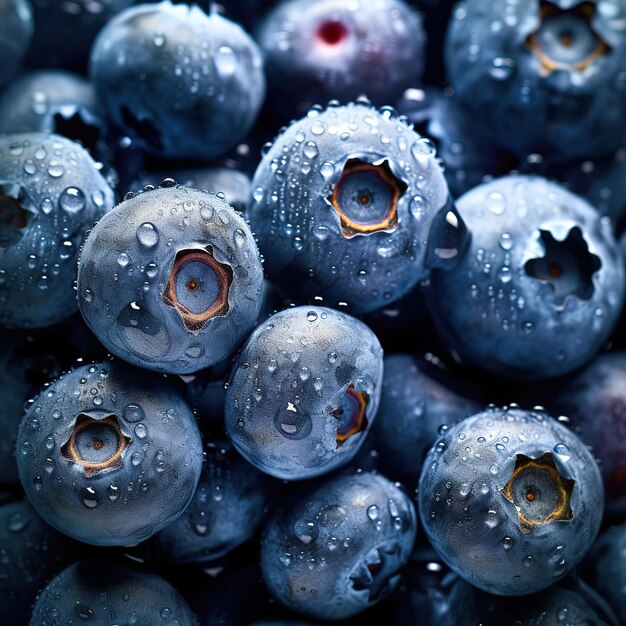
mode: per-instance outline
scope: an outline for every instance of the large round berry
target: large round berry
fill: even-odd
[[[622,256],[608,220],[600,216],[587,202],[558,185],[540,177],[512,175],[486,183],[461,196],[456,205],[471,234],[471,245],[455,269],[432,272],[429,297],[434,321],[451,347],[468,362],[504,376],[531,379],[549,378],[567,373],[587,363],[607,340],[617,321],[623,304],[625,279]]]
[[[343,313],[320,307],[296,307],[276,314],[257,327],[238,356],[233,368],[226,396],[225,412],[226,428],[233,443],[246,459],[263,471],[277,477],[291,480],[311,478],[328,472],[348,462],[358,451],[376,414],[380,393],[382,374],[382,348],[373,332],[361,322]]]
[[[600,472],[594,458],[582,441],[562,424],[543,413],[511,409],[490,409],[466,419],[446,431],[433,447],[425,460],[418,490],[420,516],[429,540],[445,562],[458,574],[480,589],[496,595],[525,595],[545,589],[572,570],[584,556],[599,530],[603,512],[603,490]]]
[[[44,389],[28,410],[20,426],[16,450],[19,475],[27,495],[38,513],[56,529],[79,540],[96,545],[129,545],[142,541],[173,521],[185,509],[192,497],[199,479],[202,462],[202,443],[194,415],[182,397],[162,377],[114,361],[79,367]]]
[[[37,598],[31,619],[30,626],[53,626],[57,624],[74,624],[84,621],[99,625],[112,624],[147,624],[163,626],[197,626],[197,619],[185,601],[173,587],[159,576],[130,568],[114,561],[100,560],[82,560],[72,565],[53,578]]]
[[[253,199],[248,213],[264,255],[269,276],[292,296],[302,301],[315,301],[331,306],[347,304],[353,312],[368,312],[378,309],[408,293],[432,266],[447,266],[454,263],[464,242],[464,228],[451,203],[443,172],[430,142],[419,135],[391,109],[376,110],[364,101],[344,106],[331,106],[323,112],[315,108],[304,118],[293,124],[277,139],[261,161],[253,180]]]
[[[445,53],[450,80],[467,113],[486,135],[496,140],[505,148],[522,156],[539,152],[553,162],[579,158],[587,159],[609,153],[620,146],[626,118],[624,91],[626,87],[626,32],[623,27],[626,11],[624,3],[611,0],[584,2],[577,0],[528,0],[512,3],[489,0],[466,0],[457,4],[448,32]]]
[[[89,236],[81,253],[78,277],[79,307],[88,325],[111,352],[137,366],[164,372],[182,374],[193,373],[216,363],[232,353],[254,324],[259,310],[263,281],[261,262],[252,234],[244,221],[220,196],[189,188],[170,186],[150,190],[128,197],[98,223]]]
[[[365,94],[378,105],[393,103],[404,89],[418,83],[423,69],[425,37],[420,16],[402,0],[381,0],[375,3],[368,0],[288,0],[269,13],[260,27],[258,39],[265,56],[271,96],[269,103],[271,107],[291,117],[303,115],[312,105],[324,104],[333,99],[346,102]]]
[[[76,261],[87,230],[114,204],[113,192],[89,154],[78,144],[59,136],[40,133],[27,133],[0,136],[0,324],[6,327],[35,328],[49,326],[68,317],[77,310],[74,286],[76,275]]]
[[[256,44],[241,27],[212,11],[209,16],[197,6],[174,5],[168,1],[155,4],[144,4],[127,9],[110,21],[98,36],[91,53],[90,75],[113,122],[133,139],[136,145],[159,156],[208,159],[224,153],[245,137],[252,126],[264,100],[265,86],[261,54]]]
[[[261,564],[265,581],[273,595],[290,609],[322,619],[343,619],[367,609],[391,592],[399,584],[401,570],[412,550],[417,528],[415,511],[409,498],[403,490],[378,474],[362,472],[354,474],[344,474],[300,492],[274,513],[267,526],[261,543]]]

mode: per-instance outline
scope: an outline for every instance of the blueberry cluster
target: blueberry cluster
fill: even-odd
[[[626,626],[626,0],[92,0],[0,0],[0,626],[314,626],[326,623],[440,626]]]

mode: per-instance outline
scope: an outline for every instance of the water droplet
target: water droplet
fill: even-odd
[[[130,403],[124,408],[122,416],[125,421],[133,423],[143,421],[145,418],[145,414],[143,409],[139,404]]]
[[[69,213],[76,213],[84,209],[86,202],[85,194],[79,189],[75,187],[67,187],[61,194],[59,198],[59,205],[61,208]]]
[[[27,517],[20,513],[15,513],[9,517],[8,527],[11,532],[19,532],[25,528],[28,524],[31,519]]]
[[[571,455],[569,449],[565,444],[561,443],[557,443],[554,447],[554,453],[564,462],[570,461]]]
[[[141,423],[135,427],[134,431],[137,437],[141,439],[145,438],[147,434],[147,429],[145,425]]]
[[[54,178],[58,178],[64,175],[65,171],[64,167],[60,163],[56,161],[52,161],[48,168],[48,174]]]
[[[325,178],[329,178],[333,176],[334,172],[334,168],[332,163],[328,162],[325,162],[321,165],[320,170],[320,174]]]
[[[95,490],[91,487],[83,488],[82,496],[83,494],[83,504],[88,508],[94,508],[99,504],[97,499]]]
[[[238,59],[236,54],[233,49],[227,46],[221,46],[215,54],[214,59],[216,68],[219,74],[225,77],[231,76],[236,72],[238,65]]]
[[[377,506],[376,505],[372,505],[367,508],[367,515],[370,520],[375,521],[379,518],[379,510]]]
[[[502,546],[505,550],[509,550],[514,544],[513,540],[509,537],[504,537],[501,541]]]
[[[318,156],[319,152],[317,145],[314,142],[310,141],[306,143],[303,151],[305,156],[310,159],[312,159]]]
[[[118,499],[119,495],[119,489],[118,487],[114,485],[110,485],[107,490],[108,494],[108,497],[110,501],[115,501]]]
[[[316,312],[314,311],[309,311],[307,314],[307,321],[311,322],[315,322],[318,318],[318,316]]]
[[[489,211],[496,215],[500,215],[503,214],[506,208],[506,203],[504,195],[501,193],[496,191],[492,191],[487,195],[486,199],[485,204]]]
[[[130,262],[130,257],[125,253],[120,253],[117,258],[117,263],[123,268],[127,266]]]
[[[152,223],[146,222],[137,227],[136,237],[140,244],[148,248],[154,247],[159,242],[159,234],[157,228]]]

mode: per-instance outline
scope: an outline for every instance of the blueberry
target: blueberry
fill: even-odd
[[[0,97],[0,133],[45,132],[53,132],[79,142],[88,149],[94,149],[104,130],[104,122],[94,87],[82,76],[59,70],[43,70],[26,73],[10,84]]]
[[[16,502],[0,505],[0,624],[8,626],[28,623],[32,605],[39,591],[50,578],[77,558],[79,544],[57,533],[38,516],[25,499]]]
[[[53,0],[30,0],[32,5],[35,25],[35,35],[32,40],[26,60],[27,65],[34,68],[48,67],[53,68],[62,68],[82,73],[86,71],[90,48],[97,34],[114,15],[136,3],[136,0],[73,0],[69,2],[60,2]]]
[[[423,70],[425,37],[420,16],[402,0],[383,0],[375,3],[365,0],[287,0],[269,13],[259,28],[258,41],[265,55],[269,89],[272,96],[268,104],[286,116],[303,116],[312,105],[325,103],[332,99],[346,102],[365,94],[377,105],[384,105],[394,101],[404,89],[419,82]]]
[[[4,86],[12,77],[14,73],[21,63],[32,38],[34,27],[31,3],[26,0],[0,0],[0,56],[2,63],[0,70],[0,87]]]
[[[250,130],[264,100],[265,88],[261,54],[252,39],[237,25],[213,12],[208,16],[197,6],[172,5],[169,1],[156,4],[145,4],[127,9],[110,21],[98,36],[91,53],[90,75],[113,122],[145,150],[160,156],[207,159],[218,156],[237,144]]]
[[[98,626],[113,624],[147,624],[163,626],[197,626],[197,619],[185,601],[171,585],[157,575],[140,571],[118,563],[101,559],[80,561],[70,566],[54,578],[41,593],[36,602],[30,624],[32,626],[56,626],[60,624],[72,624],[88,621]]]
[[[263,278],[260,258],[253,236],[243,219],[219,196],[185,187],[165,186],[129,197],[106,215],[91,232],[81,253],[78,277],[79,307],[88,325],[111,352],[134,365],[167,373],[190,374],[214,364],[231,354],[255,323],[259,309]],[[174,185],[172,180],[165,180],[164,185]]]
[[[158,533],[156,537],[160,551],[165,561],[174,564],[201,563],[222,557],[233,549],[253,536],[263,520],[272,490],[277,486],[260,472],[251,467],[224,441],[206,447],[206,455],[199,484],[192,500],[181,516]]]
[[[599,355],[587,368],[568,381],[544,390],[542,400],[552,413],[566,415],[571,419],[572,425],[586,443],[591,446],[593,452],[600,462],[606,496],[606,507],[608,513],[622,517],[626,514],[626,458],[623,447],[626,435],[626,389],[624,382],[626,375],[626,353],[621,351]]]
[[[541,153],[552,162],[583,158],[594,158],[609,153],[620,145],[626,117],[626,102],[622,96],[626,77],[626,34],[621,26],[626,14],[626,6],[611,0],[599,0],[593,3],[567,0],[529,0],[512,5],[490,0],[466,0],[456,5],[448,32],[445,52],[447,69],[451,84],[464,105],[466,113],[485,133],[506,148],[522,156],[532,153]]]
[[[591,549],[588,560],[591,572],[591,581],[594,587],[610,605],[618,616],[621,624],[626,623],[626,566],[625,562],[626,548],[626,524],[611,527],[600,536]]]
[[[572,589],[556,586],[542,592],[521,598],[511,598],[494,596],[480,591],[464,582],[458,582],[451,591],[448,603],[450,610],[443,622],[444,626],[474,626],[478,623],[482,626],[534,626],[539,623],[543,626],[581,625],[606,626],[617,626],[611,614],[604,614],[602,607],[595,606],[583,593],[581,589]],[[437,624],[443,624],[440,619]]]
[[[225,422],[228,434],[238,451],[257,468],[273,476],[290,480],[306,479],[326,473],[348,462],[356,454],[376,414],[380,394],[383,360],[382,350],[376,336],[361,322],[343,313],[320,307],[296,307],[276,314],[256,328],[235,361],[226,395]]]
[[[134,189],[139,189],[149,185],[157,186],[166,178],[174,178],[180,185],[205,190],[217,194],[222,194],[227,203],[239,212],[245,212],[249,203],[251,194],[251,182],[249,178],[244,172],[228,167],[205,168],[163,169],[157,172],[152,171],[142,174],[129,188]]]
[[[468,362],[505,376],[523,379],[542,379],[564,374],[586,364],[604,344],[616,323],[623,303],[625,282],[622,256],[613,236],[610,221],[601,218],[587,202],[556,184],[539,177],[514,175],[495,180],[475,188],[457,200],[458,209],[472,236],[471,244],[465,256],[453,270],[433,272],[430,293],[433,320],[454,350]]]
[[[113,205],[113,192],[86,151],[77,144],[60,136],[41,133],[25,133],[0,136],[0,324],[6,327],[35,328],[49,326],[68,317],[77,310],[74,286],[78,254],[85,237],[85,231]]]
[[[399,570],[407,561],[413,546],[417,528],[414,508],[405,492],[380,475],[371,472],[339,475],[299,493],[270,519],[261,543],[261,564],[265,581],[272,594],[290,609],[321,619],[343,619],[365,610],[392,591],[400,580]]]
[[[277,139],[261,161],[253,180],[253,200],[249,209],[250,218],[264,256],[269,277],[299,300],[323,299],[329,305],[347,304],[353,312],[364,313],[378,309],[408,293],[427,272],[427,266],[448,266],[453,264],[464,244],[464,228],[451,203],[445,179],[431,143],[419,135],[390,108],[375,110],[365,100],[345,106],[331,106],[323,112],[315,108],[303,119],[293,124]]]
[[[78,368],[63,376],[43,391],[24,416],[19,431],[16,452],[19,475],[27,495],[38,513],[56,529],[76,539],[96,545],[125,545],[138,543],[155,533],[178,517],[191,500],[200,476],[202,460],[202,445],[198,428],[192,412],[180,395],[160,377],[116,362],[106,362]]]
[[[543,413],[523,411],[515,408],[498,410],[492,408],[464,420],[446,431],[429,453],[424,463],[418,491],[420,516],[430,542],[449,567],[479,589],[498,595],[525,595],[543,590],[567,574],[582,559],[598,532],[603,512],[603,490],[600,472],[592,455],[580,439],[563,425]]]
[[[471,398],[470,388],[435,366],[406,354],[395,354],[385,358],[381,398],[376,420],[372,434],[374,445],[380,456],[380,468],[387,476],[401,480],[406,486],[415,486],[420,474],[422,462],[427,452],[438,437],[438,430],[480,410],[480,405]]]

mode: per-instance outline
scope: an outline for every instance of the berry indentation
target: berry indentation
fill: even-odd
[[[367,429],[368,423],[366,412],[369,396],[366,392],[360,392],[356,391],[354,385],[350,384],[345,394],[339,407],[332,411],[332,415],[340,421],[336,433],[336,447],[339,448],[352,436]]]
[[[398,224],[398,201],[407,189],[407,185],[395,176],[386,160],[379,164],[368,163],[354,157],[346,162],[340,179],[334,186],[332,194],[327,200],[339,216],[341,232],[348,239],[358,235],[369,235],[378,231],[389,232],[396,231]]]
[[[210,245],[206,250],[196,249],[191,249],[179,251],[176,256],[163,299],[167,304],[176,308],[179,312],[186,327],[192,331],[200,330],[209,319],[226,315],[229,310],[228,296],[233,277],[233,272],[231,267],[216,260]]]
[[[63,459],[81,465],[86,477],[89,478],[102,471],[116,469],[122,465],[122,456],[131,439],[122,433],[117,415],[112,414],[100,419],[96,419],[84,414],[78,415],[69,439],[61,448],[61,455]]]
[[[515,467],[509,481],[500,491],[505,498],[514,505],[517,513],[520,530],[525,534],[530,533],[535,527],[557,521],[571,521],[574,517],[570,502],[573,488],[575,481],[564,477],[559,473],[551,453],[546,453],[537,459],[533,459],[522,454],[516,455]]]
[[[23,189],[18,185],[9,183],[0,185],[0,250],[3,250],[17,243],[22,239],[24,230],[26,229],[33,214],[24,208],[22,200]]]
[[[540,230],[539,235],[545,251],[544,257],[531,259],[525,263],[525,273],[532,277],[550,285],[553,290],[556,304],[561,306],[568,296],[574,296],[583,300],[590,300],[594,291],[593,276],[601,267],[601,262],[598,256],[590,252],[587,244],[579,227],[573,227],[562,241],[557,240],[549,230]]]
[[[596,60],[609,52],[610,48],[594,31],[593,23],[596,7],[592,2],[585,2],[568,9],[562,9],[549,2],[543,1],[540,6],[540,27],[527,38],[527,45],[540,63],[540,72],[546,76],[556,70],[575,71],[582,72],[592,65]]]

